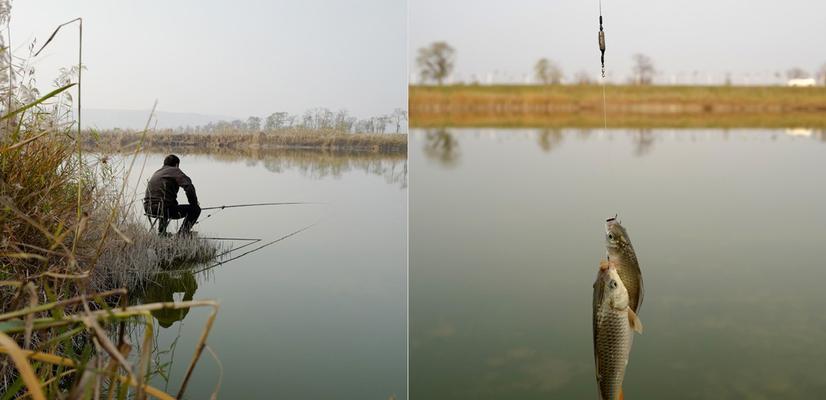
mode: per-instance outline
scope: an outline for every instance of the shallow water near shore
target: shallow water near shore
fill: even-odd
[[[260,245],[317,222],[315,226],[288,239],[201,274],[169,280],[158,279],[160,285],[146,294],[144,301],[219,299],[221,307],[207,343],[218,354],[218,362],[205,351],[196,367],[185,397],[193,399],[209,398],[221,378],[219,397],[268,398],[406,398],[406,296],[407,190],[405,160],[397,158],[364,160],[294,157],[284,154],[272,159],[194,155],[182,156],[181,168],[194,180],[202,207],[247,203],[305,201],[329,204],[262,207],[204,211],[194,230],[202,237],[262,238]],[[152,385],[176,393],[210,311],[196,308],[185,312],[155,313],[158,338],[153,353],[156,365],[165,364],[168,380],[161,374],[154,375]],[[147,177],[162,164],[163,154],[151,154],[139,190],[140,198]],[[224,242],[224,246],[240,246],[246,242]],[[143,155],[137,161],[134,174],[140,169]],[[253,245],[232,255],[258,247]],[[182,191],[178,201],[186,202]],[[177,229],[174,221],[168,230]]]
[[[646,331],[636,336],[624,385],[626,398],[713,399],[817,398],[826,388],[826,348],[821,344],[826,325],[823,303],[823,230],[826,225],[824,174],[826,170],[826,135],[810,130],[642,130],[433,129],[411,133],[411,282],[410,393],[412,398],[469,399],[499,399],[596,398],[591,327],[592,286],[604,248],[604,221],[616,213],[627,228],[639,258],[647,292],[639,314]]]

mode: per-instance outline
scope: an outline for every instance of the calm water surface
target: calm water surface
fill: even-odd
[[[329,202],[329,206],[294,206],[228,209],[205,218],[211,212],[205,211],[195,229],[202,236],[243,237],[273,240],[321,219],[318,225],[294,237],[214,269],[210,274],[179,278],[149,294],[159,301],[165,296],[177,299],[218,299],[222,305],[208,342],[217,354],[223,368],[205,351],[188,388],[188,399],[207,399],[221,378],[220,398],[297,398],[386,399],[394,394],[400,399],[406,398],[406,290],[407,196],[405,159],[358,159],[297,156],[258,159],[183,155],[181,167],[193,179],[202,206],[277,201],[302,201]],[[158,374],[152,384],[176,393],[209,312],[205,309],[193,309],[179,322],[180,316],[159,314],[158,340],[154,355],[158,364],[172,362],[168,382]],[[162,164],[162,154],[149,157],[146,173],[150,174]],[[184,194],[179,192],[179,201],[185,202]]]
[[[626,399],[819,399],[826,390],[826,274],[823,253],[826,224],[826,134],[801,130],[661,130],[645,131],[517,130],[458,130],[415,131],[411,145],[411,288],[410,397],[437,399],[596,399],[591,328],[592,285],[604,250],[604,219],[617,213],[628,229],[643,269],[646,291],[640,314],[646,332],[636,337],[625,382]]]

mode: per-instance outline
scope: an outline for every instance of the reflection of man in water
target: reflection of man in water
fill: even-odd
[[[183,292],[183,297],[182,301],[189,301],[193,299],[194,294],[198,288],[197,282],[193,274],[189,273],[184,273],[176,276],[165,274],[157,275],[154,283],[150,283],[145,290],[143,300],[144,303],[168,302],[175,302],[174,294]],[[183,320],[189,312],[189,308],[181,309],[163,309],[150,312],[158,321],[160,326],[167,328],[173,325],[175,322]]]
[[[159,218],[159,234],[165,234],[170,219],[185,219],[179,230],[179,234],[189,235],[201,212],[198,202],[194,185],[189,177],[179,169],[180,159],[174,155],[168,155],[164,160],[163,167],[154,173],[148,183],[143,203],[145,211],[148,215]],[[190,204],[177,204],[177,195],[179,188],[183,188]]]

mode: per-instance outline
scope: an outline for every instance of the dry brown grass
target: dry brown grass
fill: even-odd
[[[0,91],[3,109],[0,113],[0,276],[0,394],[5,398],[53,398],[152,397],[170,399],[170,395],[147,385],[153,335],[151,310],[208,307],[212,309],[178,395],[183,395],[188,380],[206,345],[206,340],[218,309],[217,302],[206,301],[128,306],[126,286],[139,284],[154,272],[173,262],[191,262],[214,256],[216,247],[195,240],[166,243],[140,225],[126,198],[126,181],[134,163],[115,168],[105,157],[97,158],[82,153],[82,141],[66,113],[68,105],[60,94],[76,85],[67,84],[40,98],[28,98],[36,91],[14,85],[29,71],[15,67],[8,70],[12,79]],[[126,324],[142,324],[144,333],[136,363],[129,362],[134,347],[126,339]]]
[[[826,88],[750,87],[628,86],[606,86],[606,109],[611,127],[650,127],[654,126],[675,127],[826,127]],[[410,88],[410,105],[411,127],[456,126],[545,126],[598,127],[603,125],[602,87],[595,85],[564,85],[541,86],[512,85],[508,86],[414,86]]]
[[[165,148],[175,148],[180,149],[189,148],[205,150],[209,149],[270,150],[296,149],[313,150],[343,153],[361,153],[406,154],[407,148],[407,134],[353,134],[349,133],[310,131],[297,129],[270,133],[227,132],[218,134],[196,134],[178,133],[170,130],[153,132],[146,136],[144,145],[146,149]],[[86,145],[104,149],[116,149],[129,148],[140,141],[141,136],[138,132],[109,131],[101,132],[94,136],[90,135]]]

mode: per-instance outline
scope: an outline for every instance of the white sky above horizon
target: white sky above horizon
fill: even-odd
[[[18,0],[13,2],[10,25],[13,52],[20,57],[28,54],[28,46],[36,37],[39,47],[59,24],[79,16],[84,18],[83,60],[88,69],[83,75],[83,108],[149,110],[157,98],[159,110],[245,118],[251,115],[263,117],[277,110],[298,114],[312,108],[344,109],[361,118],[391,113],[396,108],[406,108],[407,66],[407,0],[282,0],[277,2],[248,0],[229,3],[210,0],[117,2],[101,0],[74,1],[46,0]],[[77,62],[77,26],[67,26],[32,64],[35,68],[38,88],[44,93],[53,88],[52,82],[60,67],[69,67]]]
[[[826,62],[826,0],[603,0],[607,46],[606,66],[614,81],[625,81],[630,74],[632,54],[643,53],[651,57],[659,71],[658,82],[692,83],[719,82],[729,72],[735,84],[754,83],[763,80],[774,81],[776,72],[784,74],[790,68],[799,67],[812,73]],[[436,0],[410,0],[410,80],[418,81],[415,59],[417,49],[436,41],[448,41],[457,51],[454,79],[469,81],[472,75],[483,82],[492,76],[520,80],[532,75],[532,67],[539,58],[548,57],[560,65],[569,79],[578,71],[586,71],[593,77],[599,73],[599,52],[597,44],[598,18],[598,0],[452,0],[448,2]]]

